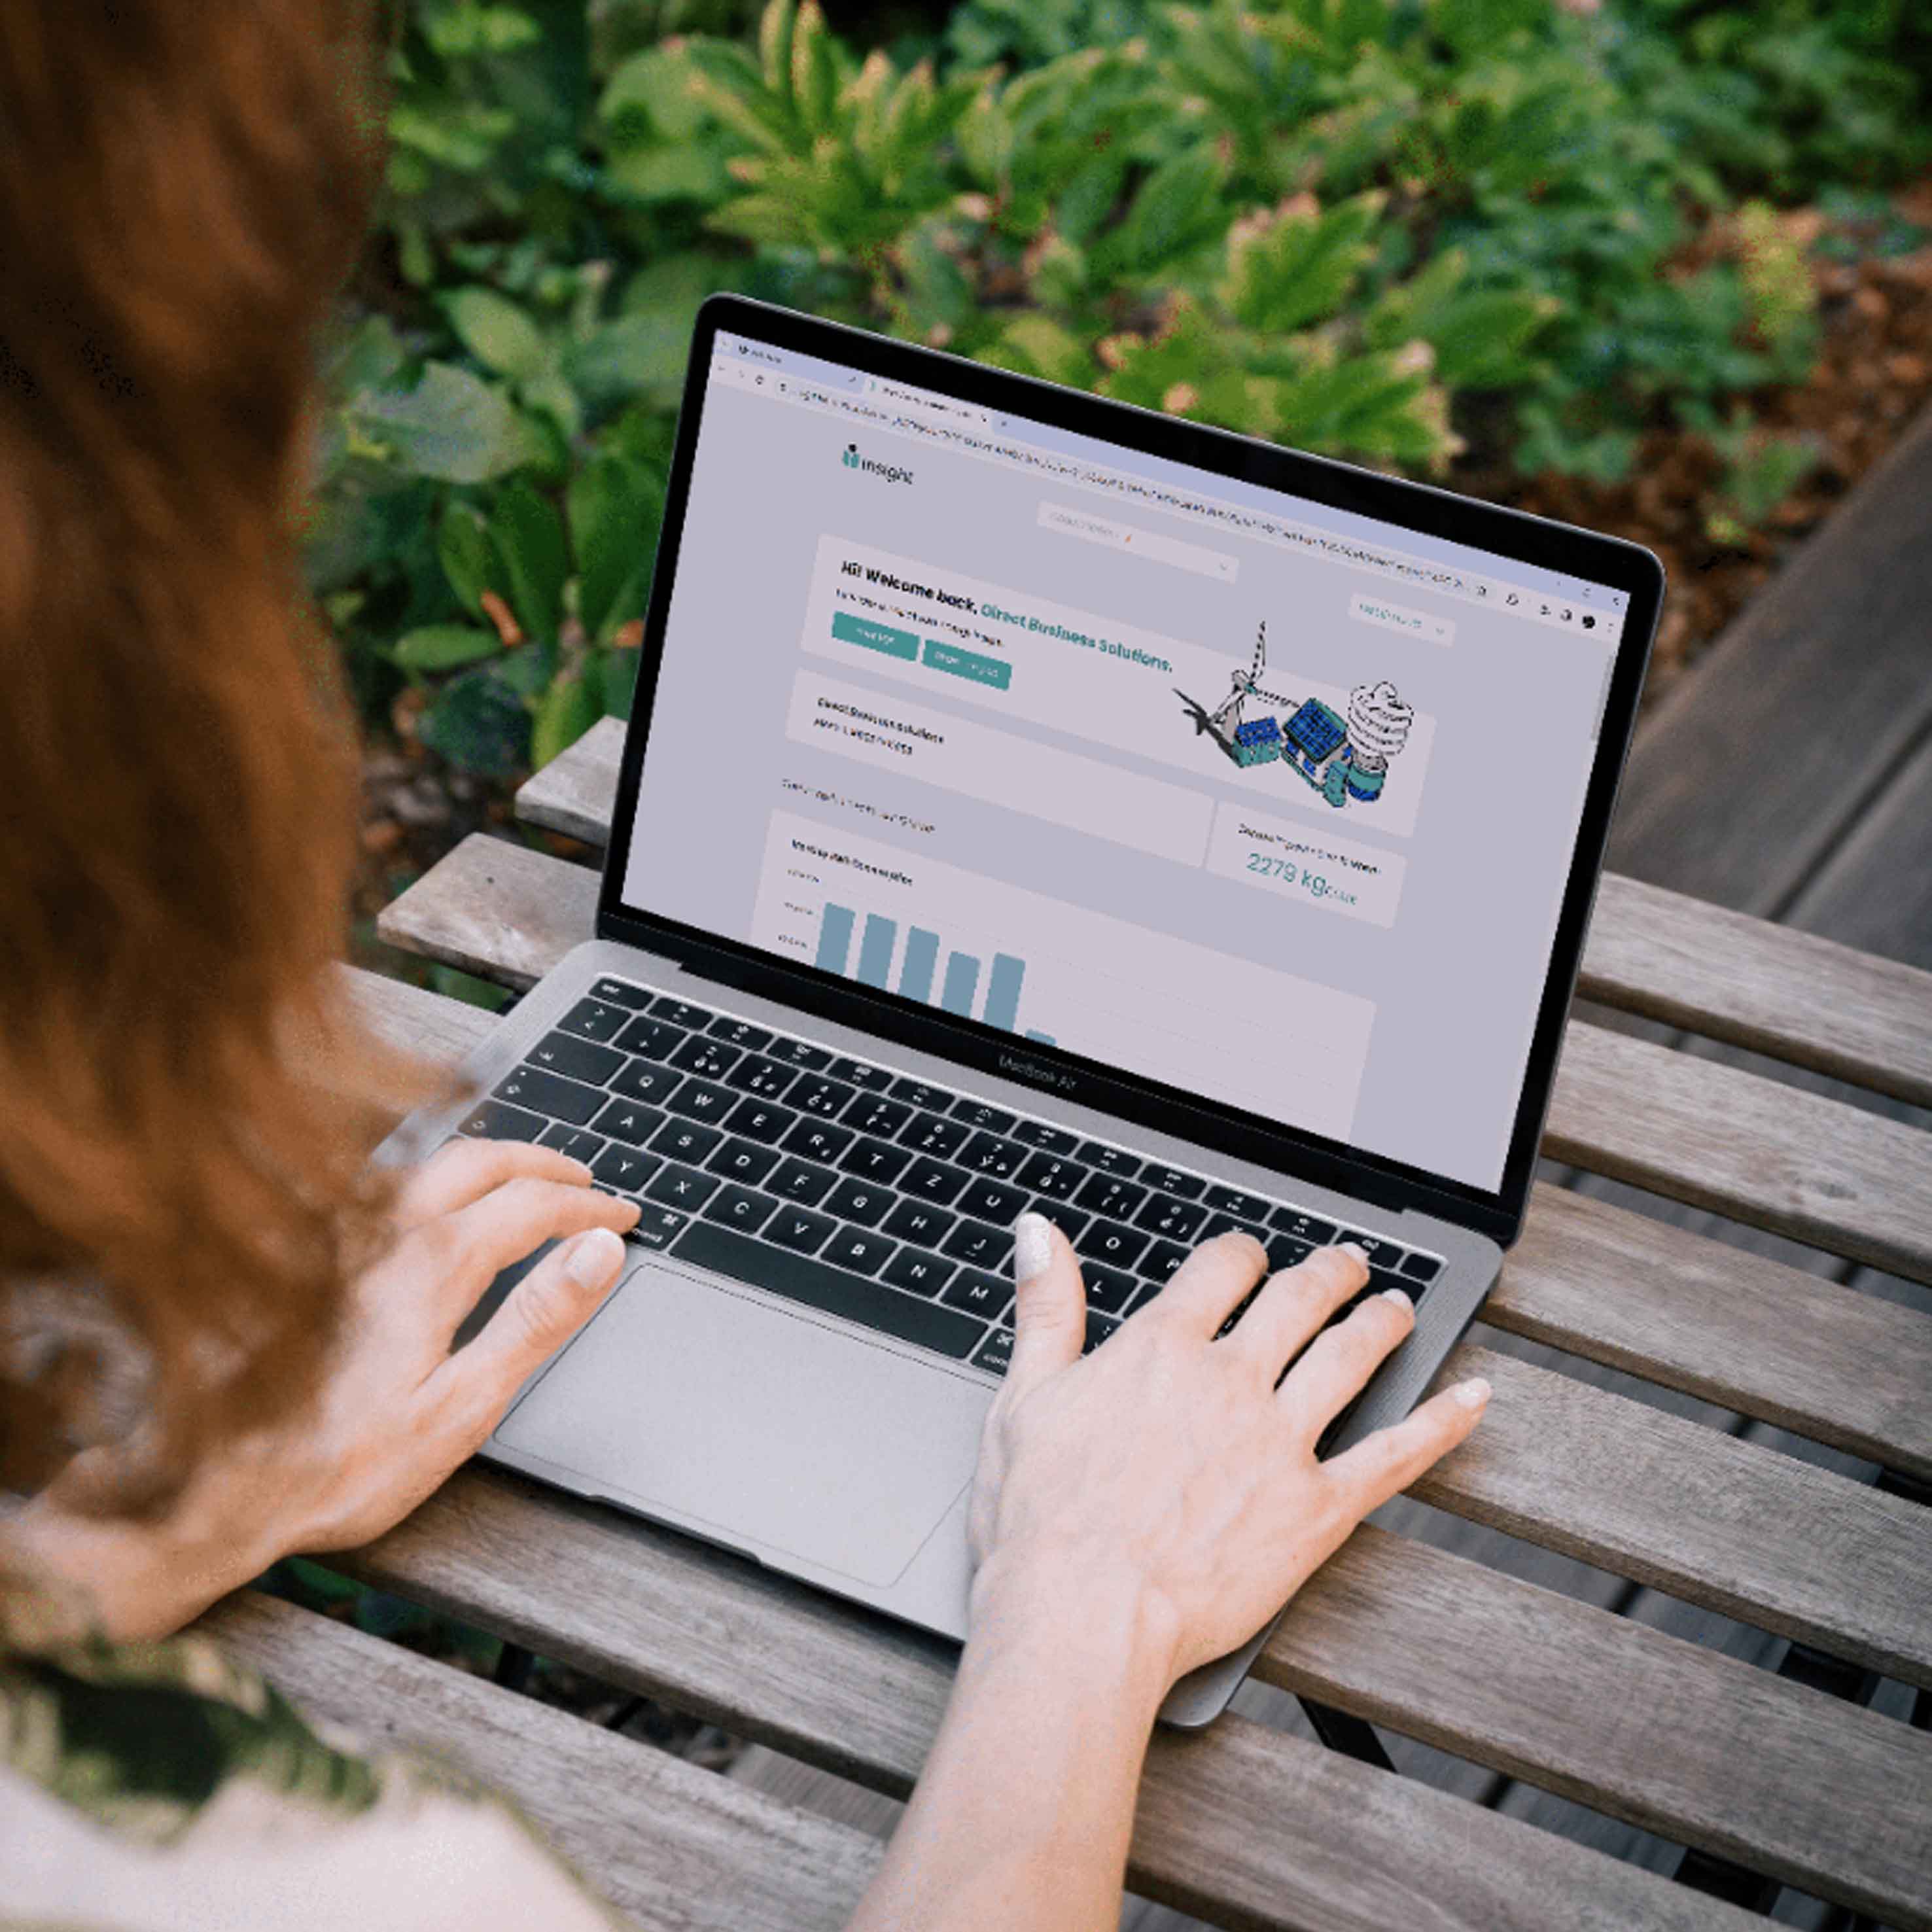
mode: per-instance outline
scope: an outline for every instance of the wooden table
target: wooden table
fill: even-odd
[[[1932,1513],[1912,1486],[1932,1482],[1932,1315],[1562,1189],[1543,1184],[1484,1315],[1488,1324],[1867,1460],[1900,1480],[1870,1484],[1471,1339],[1442,1376],[1486,1375],[1496,1390],[1484,1427],[1414,1492],[1435,1506],[1917,1690],[1910,1722],[1410,1537],[1366,1526],[1302,1593],[1257,1666],[1259,1678],[1695,1849],[1702,1870],[1732,1864],[1898,1928],[1932,1928]],[[1569,1027],[1545,1153],[1918,1284],[1932,1282],[1932,1137],[1914,1121],[1932,1102],[1932,976],[1614,876],[1600,896],[1583,973],[1588,997],[1859,1089],[1859,1103],[1578,1021]],[[345,1567],[358,1576],[883,1793],[909,1790],[939,1720],[952,1669],[950,1648],[686,1540],[476,1466]],[[1234,1714],[1203,1734],[1156,1737],[1140,1801],[1129,1881],[1135,1892],[1228,1926],[1339,1928],[1744,1926],[1753,1916],[1714,1894]],[[795,1928],[840,1924],[880,1856],[878,1840],[284,1604],[244,1597],[214,1612],[210,1626],[320,1714],[449,1750],[514,1796],[617,1906],[644,1926]],[[380,928],[392,944],[523,988],[592,930],[596,873],[521,844],[473,837],[392,904]],[[608,722],[524,788],[521,817],[600,846],[608,830],[621,730]],[[387,1031],[421,1050],[460,1052],[492,1024],[478,1008],[364,974],[359,990]]]

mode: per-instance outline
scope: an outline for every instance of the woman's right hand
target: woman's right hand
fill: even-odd
[[[1162,1684],[1234,1648],[1257,1631],[1363,1520],[1466,1438],[1481,1416],[1490,1390],[1480,1380],[1456,1385],[1329,1461],[1316,1460],[1317,1440],[1413,1326],[1413,1309],[1400,1290],[1370,1298],[1325,1334],[1323,1327],[1367,1279],[1359,1250],[1326,1249],[1267,1280],[1234,1330],[1216,1340],[1222,1324],[1266,1275],[1265,1252],[1250,1236],[1227,1233],[1197,1249],[1161,1293],[1090,1355],[1082,1356],[1087,1307],[1078,1264],[1064,1237],[1040,1216],[1028,1214],[1018,1225],[1016,1336],[1008,1376],[987,1418],[970,1520],[976,1557],[974,1625],[1078,1631],[1090,1616],[1123,1612]]]

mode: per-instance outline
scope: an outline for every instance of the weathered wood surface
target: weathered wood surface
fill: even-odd
[[[832,1932],[846,1922],[880,1860],[878,1843],[544,1705],[272,1598],[248,1592],[215,1607],[198,1626],[315,1718],[349,1727],[373,1750],[405,1750],[458,1764],[512,1801],[598,1894],[646,1932]]]
[[[1932,637],[1925,606],[1926,503],[1932,500],[1932,412],[1928,412],[1752,602],[1702,663],[1664,700],[1640,735],[1627,772],[1609,859],[1614,870],[1744,911],[1775,916],[1907,754],[1932,714]],[[1776,783],[1763,782],[1774,760]]]
[[[1869,956],[1871,952],[1909,957],[1901,949],[1861,938],[1851,946],[1754,920],[1696,898],[1611,872],[1602,880],[1581,972],[1583,996],[1823,1072],[1898,1099],[1932,1106],[1932,974]],[[619,722],[607,718],[525,784],[515,801],[521,819],[601,848],[607,840],[625,731]],[[1920,852],[1916,883],[1922,898],[1932,890],[1932,873]],[[1921,760],[1932,775],[1932,746]],[[1932,682],[1932,649],[1928,649],[1926,676]],[[1913,882],[1901,880],[1908,905]]]
[[[1932,1920],[1932,1896],[1920,1897],[1900,1874],[1911,1866],[1888,1833],[1919,1844],[1932,1820],[1899,1814],[1900,1791],[1932,1793],[1932,1745],[1920,1734],[1463,1560],[1369,1530],[1358,1535],[1284,1622],[1263,1665],[1263,1674],[1689,1841],[1720,1847],[1846,1902],[1876,1902],[1894,1924]],[[390,1538],[350,1561],[362,1574],[862,1782],[902,1790],[916,1687],[945,1668],[942,1648],[680,1540],[492,1472],[466,1472]],[[1627,1536],[1628,1505],[1600,1493],[1635,1474],[1670,1508],[1696,1510],[1700,1485],[1659,1452],[1653,1414],[1593,1389],[1575,1392],[1616,1425],[1599,1427],[1562,1388],[1555,1424],[1544,1432],[1534,1419],[1546,1377],[1474,1354],[1503,1394],[1492,1410],[1538,1440],[1503,1458],[1502,1474],[1473,1460],[1444,1476],[1492,1513],[1538,1507],[1522,1495],[1548,1480],[1569,1504],[1583,1486],[1601,1538]],[[1693,1452],[1759,1457],[1768,1480],[1816,1472],[1680,1424]],[[1772,1552],[1773,1587],[1790,1607],[1808,1587],[1802,1552]],[[1790,1778],[1792,1740],[1803,1737],[1805,1776]],[[1782,1802],[1753,1779],[1790,1786]],[[1880,1594],[1898,1608],[1890,1570]],[[1518,1420],[1520,1384],[1532,1407]]]
[[[1548,1155],[1912,1278],[1932,1282],[1932,1138],[1886,1118],[1706,1060],[1574,1022],[1568,1027],[1544,1144]],[[524,988],[593,932],[597,880],[591,872],[508,842],[472,835],[385,910],[378,930],[388,942]]]

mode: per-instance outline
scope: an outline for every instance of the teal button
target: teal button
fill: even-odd
[[[930,668],[1003,690],[1010,686],[1012,668],[1010,662],[929,639],[924,644],[923,662]]]
[[[916,635],[840,610],[834,613],[831,631],[835,638],[910,662],[916,660],[919,654],[919,640]]]

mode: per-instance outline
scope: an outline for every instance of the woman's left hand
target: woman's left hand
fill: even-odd
[[[411,1174],[399,1190],[394,1245],[355,1282],[330,1355],[310,1400],[271,1427],[219,1446],[154,1523],[91,1519],[59,1509],[58,1484],[8,1523],[8,1540],[89,1596],[106,1633],[116,1638],[159,1634],[177,1627],[285,1554],[351,1547],[374,1539],[410,1513],[483,1443],[527,1378],[576,1333],[616,1282],[626,1254],[620,1235],[635,1224],[638,1206],[592,1188],[588,1168],[553,1150],[520,1143],[457,1139]],[[452,1354],[454,1335],[496,1276],[553,1239],[559,1246],[516,1286],[476,1339]]]

